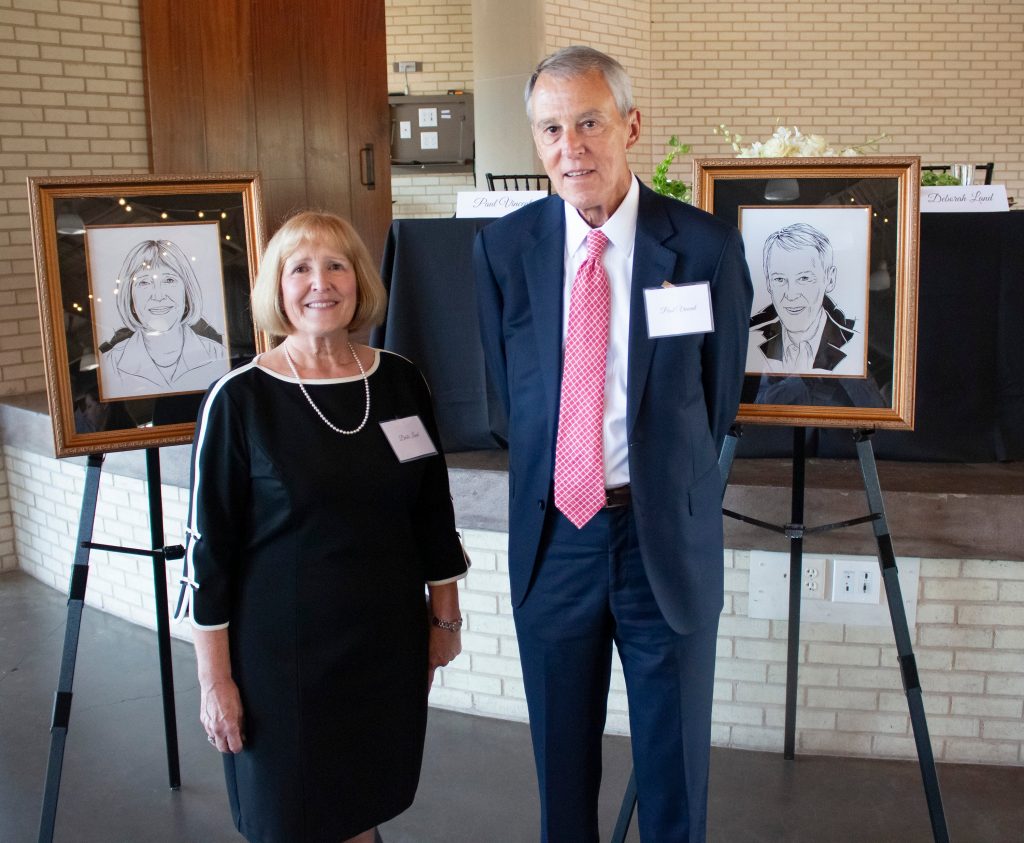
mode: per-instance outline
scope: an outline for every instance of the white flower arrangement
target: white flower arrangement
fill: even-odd
[[[738,158],[815,157],[849,157],[862,155],[867,150],[877,150],[878,144],[889,136],[885,133],[857,145],[835,150],[822,136],[815,134],[804,135],[797,127],[778,126],[769,138],[763,142],[756,141],[747,145],[741,145],[742,136],[729,130],[724,123],[713,128],[713,133],[722,136],[725,141],[731,144]]]

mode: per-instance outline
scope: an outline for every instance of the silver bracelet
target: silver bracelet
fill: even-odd
[[[461,617],[455,620],[446,620],[440,619],[436,616],[431,616],[431,625],[450,632],[458,632],[462,629],[463,621]]]

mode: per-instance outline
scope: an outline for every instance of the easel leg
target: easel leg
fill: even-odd
[[[791,494],[791,518],[787,533],[790,543],[789,596],[787,646],[787,671],[784,740],[784,758],[791,761],[795,756],[795,741],[800,635],[801,590],[803,559],[803,538],[805,487],[805,428],[795,427],[793,431],[793,476]]]
[[[172,662],[170,644],[169,619],[166,578],[166,556],[164,550],[164,539],[159,450],[151,447],[146,452],[151,538],[153,550],[153,570],[159,657],[169,782],[171,789],[180,788],[180,774]]]
[[[628,781],[614,831],[611,838],[611,843],[623,843],[628,832],[637,801],[637,790],[635,776],[635,770],[631,770],[630,777]]]
[[[90,550],[88,546],[92,536],[103,459],[103,455],[90,455],[88,459],[77,541],[69,589],[68,612],[62,658],[51,723],[51,741],[46,773],[38,839],[39,843],[50,843],[53,839],[64,752],[72,700],[72,692],[82,614],[87,581]]]
[[[739,425],[733,425],[724,439],[718,462],[722,481],[723,495],[728,483],[736,453],[741,432]]]
[[[855,435],[857,451],[870,510],[879,517],[873,522],[878,549],[878,556],[896,643],[901,675],[907,699],[933,834],[936,843],[948,843],[949,839],[938,780],[927,726],[922,694],[898,577],[895,555],[885,516],[883,499],[869,432],[860,432]]]

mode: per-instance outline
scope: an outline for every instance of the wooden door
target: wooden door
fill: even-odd
[[[374,258],[380,260],[391,216],[389,139],[384,8],[382,0],[140,0],[152,168],[156,173],[260,172],[268,234],[290,213],[306,208],[329,210],[349,218],[366,241]]]

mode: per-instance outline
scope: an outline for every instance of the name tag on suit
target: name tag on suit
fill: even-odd
[[[709,282],[705,281],[690,284],[672,285],[665,281],[661,287],[643,289],[647,320],[648,335],[651,339],[665,337],[714,332],[714,325]]]
[[[379,423],[399,462],[404,462],[438,454],[426,429],[418,415]]]

